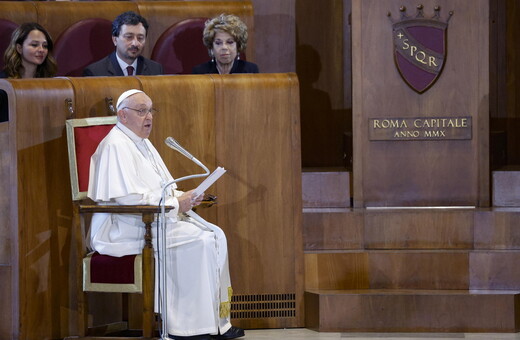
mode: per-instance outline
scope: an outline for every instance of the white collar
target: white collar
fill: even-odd
[[[124,75],[127,76],[128,76],[127,66],[132,66],[134,69],[134,75],[136,75],[137,69],[137,62],[138,58],[136,58],[132,64],[128,64],[119,57],[116,50],[116,56],[118,63],[122,70]]]

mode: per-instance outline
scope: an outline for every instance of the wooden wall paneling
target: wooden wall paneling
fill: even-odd
[[[13,248],[11,246],[12,238],[9,221],[10,203],[10,198],[9,194],[11,186],[10,176],[11,172],[11,166],[9,146],[10,145],[9,134],[9,126],[8,122],[0,123],[0,143],[5,146],[0,152],[0,192],[4,193],[0,199],[0,265],[11,265],[11,253]]]
[[[11,135],[11,124],[7,122],[2,124],[2,137],[7,143],[7,147],[2,155],[2,168],[8,184],[6,187],[6,197],[9,204],[2,207],[7,209],[4,222],[7,229],[5,236],[6,249],[10,251],[4,254],[9,257],[4,259],[9,274],[4,278],[10,282],[2,287],[2,294],[10,297],[5,302],[5,308],[9,308],[11,318],[1,319],[1,329],[8,332],[9,337],[18,337],[20,334],[20,303],[19,299],[20,293],[20,277],[19,272],[20,268],[19,253],[20,245],[19,238],[17,206],[18,194],[17,186],[13,186],[12,183],[17,183],[18,178],[17,173],[17,162],[16,141]],[[6,98],[15,98],[13,89],[10,83],[5,80],[0,80],[0,90],[4,92],[3,101]],[[4,107],[9,111],[13,111],[16,106],[11,99]]]
[[[2,302],[0,306],[0,312],[3,315],[2,320],[0,323],[0,337],[3,339],[10,339],[14,334],[18,334],[16,327],[15,329],[16,323],[12,322],[19,319],[13,313],[13,302],[12,293],[13,289],[12,285],[13,267],[9,265],[2,265],[0,268],[0,298]]]
[[[5,316],[0,323],[0,338],[4,339],[8,339],[15,331],[18,319],[17,314],[17,309],[13,303],[13,296],[17,294],[18,289],[13,289],[13,276],[17,269],[17,261],[13,255],[17,252],[18,245],[16,236],[11,227],[10,214],[11,216],[11,186],[12,180],[11,175],[13,172],[12,167],[10,147],[9,128],[9,122],[0,123],[0,143],[5,146],[0,153],[0,192],[5,193],[0,200],[0,279],[0,300],[4,302],[0,308],[0,313]]]
[[[217,183],[224,211],[219,210],[219,224],[226,232],[230,240],[239,240],[239,242],[229,242],[231,268],[242,268],[231,273],[235,296],[253,302],[264,294],[276,296],[295,296],[295,316],[283,318],[274,318],[236,319],[235,323],[247,328],[278,327],[294,327],[303,325],[303,269],[301,225],[301,174],[299,148],[298,82],[294,74],[248,75],[233,75],[216,78],[216,90],[218,101],[216,109],[216,126],[217,163],[226,167],[229,172]]]
[[[106,98],[112,98],[112,104],[115,109],[119,96],[125,91],[131,89],[141,89],[141,84],[136,77],[70,77],[69,80],[72,84],[74,88],[74,99],[72,104],[75,112],[75,118],[80,118],[102,116],[106,116],[111,115],[107,103]]]
[[[19,80],[1,81],[0,87],[7,92],[9,99],[10,121],[9,119],[10,148],[12,164],[12,180],[10,224],[14,237],[13,244],[18,251],[13,256],[13,292],[12,298],[15,329],[14,334],[19,333],[19,339],[56,338],[66,335],[69,328],[74,326],[71,304],[74,298],[69,293],[69,277],[73,254],[70,244],[71,201],[67,159],[64,121],[68,113],[64,103],[65,98],[73,96],[72,85],[65,79],[55,79],[48,81]]]
[[[296,0],[253,0],[255,24],[254,30],[255,34],[254,44],[255,48],[255,56],[254,60],[259,66],[260,72],[271,73],[296,72]]]
[[[86,1],[82,2],[35,2],[38,14],[38,23],[45,27],[51,35],[55,42],[62,32],[72,25],[84,19],[93,18],[102,18],[112,21],[120,14],[126,11],[139,11],[135,2],[108,1]],[[111,35],[111,31],[106,33]]]
[[[246,53],[248,60],[254,61],[254,37],[253,8],[250,1],[216,1],[209,3],[198,1],[137,1],[139,13],[146,18],[150,25],[148,33],[147,42],[144,52],[144,56],[150,56],[154,46],[161,34],[174,24],[186,19],[199,17],[210,18],[218,15],[222,13],[230,14],[234,14],[240,17],[248,27],[249,38]]]
[[[31,1],[22,2],[18,1],[0,1],[0,18],[8,20],[20,24],[27,22],[37,22],[37,14],[36,3]]]
[[[410,15],[415,15],[415,4],[411,1],[384,3],[358,0],[353,2],[353,34],[354,120],[355,167],[354,176],[354,201],[356,206],[407,206],[486,205],[489,201],[489,182],[487,149],[489,106],[489,27],[487,2],[468,3],[464,1],[442,1],[434,3],[430,1],[423,3],[425,15],[431,16],[434,6],[439,5],[441,9],[441,18],[445,21],[451,9],[455,13],[448,25],[448,55],[442,74],[433,87],[421,94],[415,93],[401,78],[395,66],[393,56],[392,27],[387,17],[387,12],[391,11],[394,19],[399,17],[399,6],[406,6]],[[471,140],[409,141],[370,141],[367,134],[369,118],[455,117],[453,116],[471,116],[473,126]],[[467,59],[467,50],[475,51],[474,58]]]
[[[216,162],[215,127],[215,88],[211,76],[163,76],[159,77],[147,76],[139,76],[142,88],[152,99],[154,107],[159,110],[159,114],[154,118],[154,124],[150,139],[158,150],[173,176],[177,178],[193,174],[199,174],[205,172],[201,168],[164,143],[165,139],[170,136],[177,140],[183,147],[212,171],[218,166],[225,166]],[[197,212],[216,224],[216,215],[219,210],[220,203],[208,209],[198,207]],[[188,190],[196,187],[203,179],[199,178],[177,183],[178,188]],[[221,203],[225,204],[220,198],[217,186],[212,186],[207,192],[216,195]]]

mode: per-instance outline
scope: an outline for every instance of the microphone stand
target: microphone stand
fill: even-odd
[[[160,311],[162,315],[162,329],[161,340],[172,340],[168,335],[167,320],[168,316],[167,301],[166,261],[166,218],[165,214],[166,206],[166,192],[169,187],[175,183],[190,179],[208,176],[210,173],[209,169],[184,149],[174,140],[170,137],[168,137],[165,142],[169,146],[191,160],[206,171],[204,172],[206,173],[189,175],[173,180],[165,184],[162,189],[161,198],[160,229],[161,238],[158,242],[159,246],[158,252],[159,250],[160,273],[159,278],[160,304]],[[175,141],[176,145],[172,146],[171,140]]]

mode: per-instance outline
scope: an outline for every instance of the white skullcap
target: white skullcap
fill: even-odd
[[[131,89],[126,91],[120,95],[117,101],[116,108],[118,111],[119,109],[119,107],[124,100],[129,97],[135,94],[140,93],[144,93],[143,91],[135,89]]]

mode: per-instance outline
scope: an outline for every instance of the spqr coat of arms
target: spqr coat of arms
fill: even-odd
[[[435,14],[430,18],[424,18],[423,5],[418,5],[416,16],[412,17],[406,14],[406,7],[401,6],[400,10],[401,14],[399,20],[393,21],[389,11],[388,16],[392,22],[392,28],[395,64],[400,74],[406,83],[415,91],[419,93],[423,93],[433,85],[439,77],[446,61],[447,51],[447,28],[449,20],[454,13],[449,11],[449,15],[445,22],[440,20],[440,6],[434,8]]]

